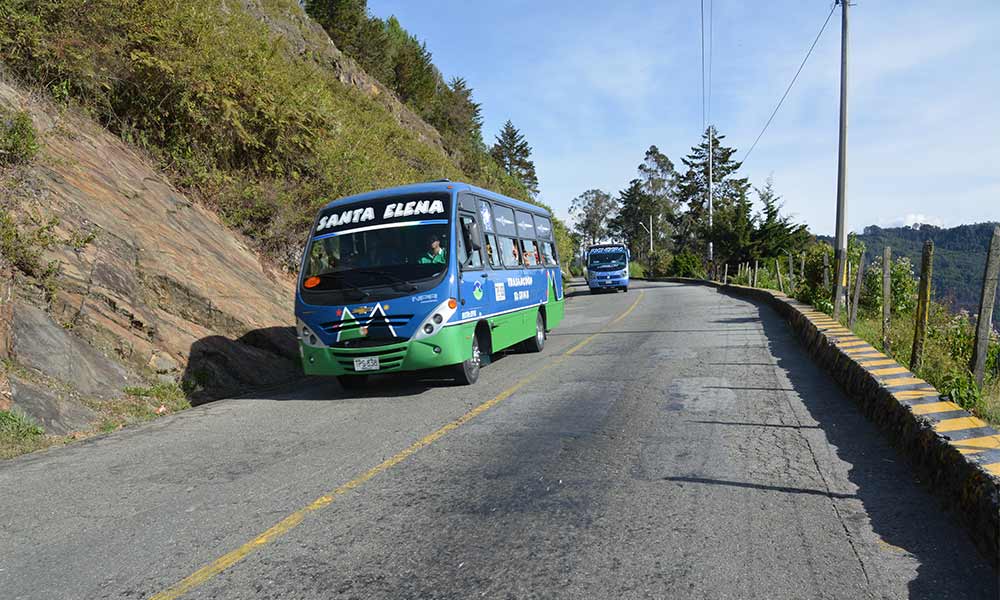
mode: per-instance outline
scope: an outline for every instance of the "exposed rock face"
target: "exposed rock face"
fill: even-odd
[[[11,267],[5,263],[3,258],[0,256],[0,359],[9,358],[12,344],[13,300],[13,279]],[[4,410],[1,406],[0,410]]]
[[[29,175],[30,190],[19,198],[21,209],[44,219],[59,217],[58,234],[65,239],[92,233],[95,239],[79,249],[63,244],[46,253],[45,260],[60,260],[59,289],[46,313],[28,303],[41,304],[38,297],[22,290],[14,321],[14,360],[76,387],[81,393],[119,394],[133,372],[151,378],[181,380],[196,372],[202,396],[217,396],[245,386],[287,380],[299,374],[293,328],[293,280],[264,264],[243,239],[223,225],[213,213],[189,200],[156,171],[150,161],[87,119],[60,111],[0,80],[0,103],[30,112],[44,147]],[[4,311],[10,302],[0,304],[0,353],[4,347]],[[200,350],[208,345],[215,349],[210,353]],[[205,364],[190,364],[193,357]]]
[[[122,395],[126,385],[139,383],[137,378],[116,362],[104,356],[85,342],[71,334],[58,324],[43,310],[26,304],[19,304],[15,307],[13,327],[13,354],[21,365],[35,370],[47,376],[66,383],[85,395],[105,397]],[[15,391],[14,402],[19,402]]]

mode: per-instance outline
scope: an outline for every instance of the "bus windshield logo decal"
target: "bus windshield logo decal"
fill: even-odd
[[[404,203],[391,203],[387,205],[383,217],[385,219],[411,216],[415,215],[444,213],[444,208],[443,203],[439,200],[428,201],[427,199],[422,201],[412,201]]]
[[[342,225],[358,223],[373,220],[375,217],[374,209],[370,207],[347,210],[339,214],[334,213],[320,219],[315,230],[318,232],[330,227],[334,227]]]
[[[421,200],[402,203],[388,203],[381,218],[384,220],[421,215],[438,214],[445,213],[444,203],[440,200]],[[345,225],[362,223],[376,220],[375,209],[371,206],[359,208],[351,208],[338,213],[336,212],[322,217],[317,224],[315,232],[318,233],[328,229]]]
[[[482,283],[479,281],[475,281],[472,292],[473,297],[478,301],[482,299],[484,294],[483,292]]]

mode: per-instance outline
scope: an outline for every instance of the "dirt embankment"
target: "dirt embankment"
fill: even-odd
[[[0,354],[7,360],[0,386],[0,403],[19,408],[56,433],[85,427],[96,416],[75,406],[84,398],[121,396],[124,388],[159,381],[182,383],[193,401],[288,379],[299,373],[293,327],[293,281],[288,275],[267,267],[240,237],[220,223],[215,215],[178,192],[149,160],[88,119],[33,96],[9,82],[0,81],[0,106],[28,112],[40,137],[41,151],[31,165],[0,174],[8,207],[22,221],[44,222],[57,217],[56,236],[80,241],[53,245],[42,257],[61,266],[51,298],[9,268],[0,289]]]

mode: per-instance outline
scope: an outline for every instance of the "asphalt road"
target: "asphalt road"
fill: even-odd
[[[566,320],[540,355],[508,354],[486,368],[473,388],[401,377],[379,379],[364,397],[348,397],[334,382],[308,380],[290,391],[213,403],[133,429],[0,464],[0,598],[147,598],[172,589],[186,598],[846,598],[998,598],[997,578],[961,529],[831,379],[809,361],[785,325],[771,310],[699,286],[636,284],[628,294],[578,295],[569,298]]]

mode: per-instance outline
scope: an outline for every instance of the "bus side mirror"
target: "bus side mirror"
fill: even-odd
[[[478,223],[474,220],[463,220],[462,222],[465,239],[470,248],[477,251],[481,249],[481,235]]]

